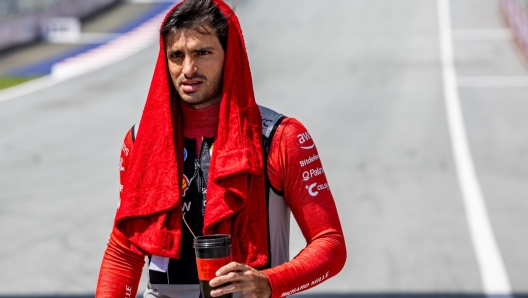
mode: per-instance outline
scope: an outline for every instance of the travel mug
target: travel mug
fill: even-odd
[[[194,245],[196,256],[197,265],[201,294],[203,298],[209,298],[211,291],[218,287],[213,288],[209,285],[209,281],[216,277],[216,271],[225,265],[231,262],[231,236],[226,234],[214,234],[216,235],[199,236],[194,239]],[[231,298],[232,294],[221,295],[220,297]],[[226,284],[218,286],[223,288]]]

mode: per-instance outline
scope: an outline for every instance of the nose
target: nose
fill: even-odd
[[[197,71],[197,67],[195,66],[195,62],[193,58],[189,55],[187,56],[186,56],[183,62],[183,66],[182,71],[184,75],[188,78],[192,78]]]

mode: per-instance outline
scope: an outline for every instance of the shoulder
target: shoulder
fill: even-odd
[[[121,150],[122,150],[121,154],[125,157],[128,157],[130,152],[131,151],[134,144],[135,138],[136,140],[138,124],[136,124],[130,128],[127,132],[124,138],[123,144]]]
[[[312,149],[314,145],[313,141],[307,129],[298,119],[290,117],[285,117],[277,130],[277,134],[280,135],[280,142],[285,144],[289,147],[298,147],[305,150]]]
[[[274,129],[281,129],[281,131],[291,134],[306,132],[306,128],[304,126],[300,121],[295,118],[286,116],[276,111],[264,106],[259,105],[260,112],[262,119],[263,134],[265,137],[269,137]]]
[[[292,146],[296,143],[303,144],[311,141],[311,137],[306,128],[300,121],[295,118],[286,116],[276,111],[264,106],[259,105],[260,112],[262,119],[262,133],[265,139],[272,138],[274,143],[294,143],[288,145]],[[312,145],[309,143],[308,147]]]
[[[274,136],[275,131],[285,117],[284,115],[266,107],[259,105],[260,114],[262,119],[262,133],[265,138],[269,138]]]

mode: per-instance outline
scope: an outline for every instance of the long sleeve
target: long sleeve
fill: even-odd
[[[132,297],[136,297],[138,286],[145,260],[146,253],[142,251],[133,244],[122,234],[114,227],[110,236],[107,248],[104,254],[99,275],[96,293],[96,298]],[[128,164],[128,159],[129,153],[132,147],[132,141],[130,131],[126,137],[121,152],[121,157],[119,166],[120,170],[120,179],[122,183]]]
[[[346,250],[344,238],[336,207],[315,145],[309,134],[302,124],[293,118],[287,118],[282,123],[275,135],[270,151],[268,172],[272,186],[284,195],[285,199],[301,229],[307,243],[306,247],[295,257],[290,261],[276,267],[262,271],[268,276],[272,289],[272,297],[285,297],[310,288],[337,274],[342,268],[346,260]]]
[[[141,252],[121,234],[115,228],[112,232],[108,245],[103,258],[99,275],[96,293],[96,298],[131,297],[136,297],[137,292],[140,279],[145,260],[145,255]]]

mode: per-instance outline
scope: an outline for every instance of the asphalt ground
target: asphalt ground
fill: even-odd
[[[317,145],[339,212],[348,248],[348,262],[340,274],[306,293],[314,297],[482,297],[484,283],[464,204],[463,186],[457,177],[458,160],[454,158],[443,76],[446,65],[441,50],[438,7],[436,0],[407,0],[251,1],[236,1],[236,11],[242,24],[252,70],[256,98],[259,103],[301,120],[309,130]],[[139,119],[155,61],[158,46],[154,45],[130,59],[29,95],[0,103],[0,268],[0,296],[49,297],[60,294],[75,297],[93,297],[100,262],[108,239],[118,198],[118,156],[124,134]],[[515,297],[528,297],[528,232],[528,199],[528,151],[526,86],[511,84],[511,77],[528,76],[528,70],[510,37],[498,38],[489,29],[504,29],[497,0],[457,0],[451,2],[450,12],[455,66],[460,84],[457,88],[472,160],[494,235]],[[292,223],[291,257],[305,245],[302,236]]]

